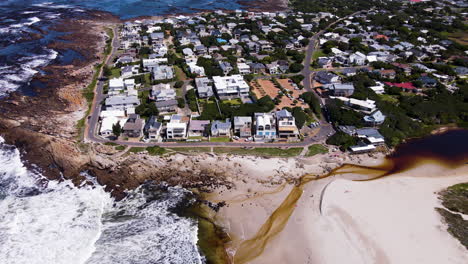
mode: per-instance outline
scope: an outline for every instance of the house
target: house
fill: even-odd
[[[172,115],[170,119],[170,122],[166,124],[166,138],[170,140],[185,139],[187,134],[187,130],[189,121],[189,117],[185,116],[177,115]]]
[[[406,75],[410,75],[412,71],[412,69],[410,65],[406,64],[396,63],[392,63],[392,65],[398,68],[403,71]]]
[[[412,92],[416,93],[417,92],[421,90],[417,88],[410,82],[402,83],[399,83],[385,82],[385,85],[397,87],[401,88],[404,92]]]
[[[195,79],[195,83],[197,88],[198,96],[201,98],[208,98],[214,95],[213,91],[212,82],[209,78],[205,77],[201,77],[203,78],[197,78]]]
[[[208,136],[208,128],[210,124],[210,121],[208,120],[191,120],[189,126],[188,133],[188,137],[204,137]]]
[[[175,89],[171,88],[170,84],[160,84],[152,86],[151,94],[149,98],[152,100],[159,101],[165,101],[172,100],[176,99],[176,93]]]
[[[122,129],[124,135],[128,137],[137,138],[142,136],[142,134],[145,122],[143,118],[142,120],[139,115],[135,114],[130,114]]]
[[[347,97],[351,96],[354,92],[355,89],[353,84],[352,83],[344,84],[335,83],[331,85],[330,84],[329,88],[332,92],[334,96],[342,96]]]
[[[363,118],[366,123],[370,125],[381,125],[385,120],[386,116],[379,110],[375,110],[369,115],[363,117],[365,118]]]
[[[219,61],[219,65],[223,72],[225,76],[229,74],[233,69],[233,68],[229,62]]]
[[[321,72],[317,72],[313,79],[322,84],[330,84],[339,82],[340,77],[337,75],[330,72],[324,71],[319,71]]]
[[[424,87],[435,87],[437,84],[437,80],[435,80],[435,79],[428,76],[420,76],[422,77],[418,78],[418,81],[420,81]]]
[[[356,133],[357,137],[364,140],[370,144],[377,145],[381,145],[385,144],[385,140],[383,136],[381,135],[377,129],[373,128],[363,128],[359,129],[356,129]]]
[[[187,63],[187,65],[189,68],[190,73],[195,74],[198,76],[204,76],[206,75],[204,67],[199,66],[195,63],[197,62],[190,62],[192,63]]]
[[[332,64],[333,60],[331,58],[325,57],[319,57],[317,62],[319,67],[319,68],[323,68],[327,69],[332,68]]]
[[[364,65],[366,61],[366,55],[360,52],[358,52],[351,54],[349,57],[349,64],[362,65]]]
[[[142,63],[144,68],[150,70],[155,67],[159,66],[161,63],[166,62],[167,64],[167,59],[161,58],[155,58],[151,59],[143,59]]]
[[[127,90],[134,90],[135,88],[135,79],[125,79],[124,81],[124,85]],[[135,95],[137,95],[136,93]]]
[[[182,51],[185,56],[193,56],[194,54],[192,49],[188,48],[184,48]]]
[[[157,121],[156,116],[151,116],[148,121],[145,125],[144,130],[144,132],[146,136],[149,140],[153,140],[156,141],[160,139],[162,125],[161,123]]]
[[[151,32],[150,37],[153,43],[162,42],[164,41],[164,33],[162,32],[154,32],[156,33],[152,33]]]
[[[376,85],[372,86],[371,86],[368,88],[372,90],[377,94],[383,94],[385,91],[384,84],[380,82],[376,82]]]
[[[250,70],[253,74],[257,74],[264,73],[266,68],[264,64],[260,63],[251,63],[250,65],[249,63],[250,69]]]
[[[122,124],[125,123],[126,119],[125,118],[111,117],[104,117],[106,118],[102,118],[99,133],[102,137],[109,137],[114,135],[113,132],[113,126],[117,124],[118,123]]]
[[[263,142],[266,141],[271,141],[275,139],[277,134],[276,124],[276,120],[271,113],[256,113],[254,114],[255,120],[255,141]]]
[[[239,72],[239,74],[244,75],[250,74],[251,73],[250,68],[246,63],[237,63],[237,67]]]
[[[278,130],[277,134],[280,139],[287,139],[285,140],[297,139],[299,135],[299,132],[297,127],[295,123],[295,119],[290,112],[285,109],[278,111],[276,113],[277,128]]]
[[[113,95],[120,94],[125,89],[124,82],[123,78],[114,78],[109,80],[109,89],[108,94]]]
[[[152,68],[152,76],[153,80],[164,80],[173,79],[174,77],[174,72],[172,67],[171,66],[163,65],[159,65],[157,66]]]
[[[370,152],[375,151],[376,147],[374,145],[370,144],[366,144],[363,142],[359,142],[358,145],[352,146],[349,149],[352,154],[359,154],[366,153]]]
[[[223,121],[216,120],[212,122],[211,127],[211,136],[214,137],[230,137],[231,133],[230,131],[231,129],[231,123],[230,119],[226,119],[223,123]]]
[[[357,74],[357,70],[354,68],[347,68],[343,70],[342,69],[342,73],[347,77],[351,77],[356,75]]]
[[[247,97],[249,94],[249,85],[246,83],[241,75],[233,75],[231,76],[223,76],[225,77],[218,76],[214,76],[213,79],[214,86],[217,94],[220,98],[228,98]]]
[[[289,65],[287,61],[282,60],[278,60],[266,65],[266,67],[269,73],[272,74],[280,74],[285,73],[288,71],[289,67]]]
[[[336,99],[337,99],[343,102],[348,106],[359,111],[361,111],[367,113],[372,113],[377,108],[375,102],[375,101],[368,99],[364,100],[354,99],[356,98],[338,97],[331,97],[329,98]]]
[[[135,65],[128,65],[130,66],[125,66],[121,68],[121,77],[124,78],[128,78],[133,76],[134,75],[138,74],[138,67]]]
[[[111,96],[106,99],[105,102],[106,110],[122,110],[127,111],[128,114],[130,109],[130,111],[131,111],[140,104],[140,102],[137,96],[116,95],[115,96]]]
[[[252,117],[246,116],[235,116],[233,121],[234,125],[234,134],[242,138],[251,137],[252,135]]]
[[[158,110],[162,113],[167,112],[165,113],[171,112],[175,112],[177,108],[178,104],[178,103],[176,99],[171,99],[173,100],[160,101],[156,101],[155,104]]]
[[[388,70],[377,70],[377,71],[380,75],[381,77],[390,79],[394,79],[396,75],[396,74],[395,70],[391,69],[386,69]]]
[[[457,74],[459,76],[462,78],[465,78],[468,74],[468,68],[466,67],[458,66],[460,67],[456,67],[454,70]]]
[[[126,122],[125,111],[121,110],[105,110],[100,112],[101,124],[100,128],[99,133],[101,136],[106,137],[113,136],[113,126],[117,124],[118,123],[123,124]]]

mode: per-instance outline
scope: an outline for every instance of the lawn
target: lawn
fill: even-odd
[[[166,149],[158,146],[150,146],[152,147],[147,147],[146,150],[150,155],[157,156],[165,154],[167,152]]]
[[[327,55],[320,49],[318,50],[316,50],[312,55],[312,59],[315,60],[319,58],[320,57],[324,57]]]
[[[165,154],[167,152],[166,149],[158,146],[153,146],[149,147],[131,147],[129,150],[129,152],[134,153],[139,153],[145,151],[147,151],[149,155],[157,156]]]
[[[179,148],[174,148],[170,149],[170,150],[178,152],[191,153],[196,153],[211,152],[211,148],[209,147],[177,147]]]
[[[303,148],[291,148],[287,149],[273,148],[259,148],[249,149],[241,148],[237,148],[217,147],[219,148],[214,148],[214,152],[218,154],[222,154],[245,155],[255,156],[274,157],[293,157],[298,156],[301,152]]]
[[[187,80],[187,76],[186,75],[183,71],[182,69],[177,66],[174,66],[175,70],[176,78],[177,81],[182,81]]]
[[[238,99],[227,100],[223,100],[222,102],[223,104],[238,105],[242,104],[242,103],[241,99],[237,98]]]
[[[122,151],[126,149],[126,146],[120,145],[113,147],[116,149],[114,150]]]
[[[121,75],[121,70],[118,68],[112,68],[111,70],[111,74],[110,78],[119,78]]]
[[[131,147],[129,150],[129,152],[133,153],[137,153],[145,151],[145,148],[143,147]]]
[[[211,137],[210,140],[210,142],[229,142],[231,141],[229,137]]]
[[[313,156],[319,154],[323,154],[328,152],[328,148],[320,144],[315,144],[308,147],[308,153],[305,155],[308,157]]]
[[[387,101],[387,102],[395,104],[399,102],[398,99],[393,96],[386,94],[380,94],[379,96],[383,101]]]

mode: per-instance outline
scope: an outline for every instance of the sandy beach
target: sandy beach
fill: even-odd
[[[305,184],[302,196],[293,206],[292,215],[282,228],[278,221],[270,225],[271,229],[276,231],[258,235],[265,222],[289,194],[293,186],[289,184],[269,184],[273,180],[280,180],[278,170],[283,174],[282,179],[295,178],[304,173],[322,174],[330,168],[336,167],[343,162],[351,162],[369,165],[376,165],[382,162],[382,157],[369,157],[365,155],[337,158],[332,159],[333,153],[301,159],[255,159],[251,162],[242,162],[243,166],[235,180],[235,187],[229,190],[223,189],[210,195],[209,198],[214,201],[224,200],[228,203],[216,216],[217,223],[225,228],[233,240],[228,246],[228,250],[232,256],[236,255],[234,263],[381,263],[468,263],[468,253],[461,243],[448,233],[446,224],[434,208],[441,206],[436,193],[454,184],[468,181],[468,166],[463,166],[452,170],[437,164],[424,164],[403,173],[393,175],[376,180],[358,182],[345,179],[343,175],[333,176]],[[239,253],[240,244],[257,235],[257,239],[250,244],[251,250],[248,254]],[[257,257],[245,256],[255,251],[260,252]]]

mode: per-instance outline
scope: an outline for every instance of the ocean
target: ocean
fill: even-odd
[[[76,187],[69,181],[49,181],[43,177],[39,171],[33,168],[29,169],[25,167],[19,152],[15,147],[5,144],[0,136],[0,257],[1,263],[16,264],[45,264],[66,264],[97,263],[101,264],[130,263],[155,263],[168,264],[203,263],[203,259],[198,250],[197,243],[197,222],[193,219],[180,217],[170,210],[179,204],[190,202],[190,192],[181,188],[147,184],[130,193],[124,200],[116,201],[98,184],[94,182],[94,178],[88,177],[88,181],[95,184]]]
[[[61,18],[80,17],[88,10],[97,10],[109,12],[123,19],[127,19],[142,16],[195,12],[199,10],[231,9],[231,10],[243,8],[237,1],[227,0],[103,0],[58,0],[54,1],[38,0],[1,0],[0,5],[0,98],[6,96],[10,93],[16,91],[28,96],[35,96],[37,89],[43,89],[47,85],[34,80],[33,77],[39,74],[48,74],[41,69],[50,64],[68,65],[75,59],[80,59],[80,54],[71,50],[57,51],[47,47],[51,42],[62,41],[60,37],[67,33],[54,31],[50,29],[55,23],[59,23]],[[38,34],[42,37],[37,39]]]

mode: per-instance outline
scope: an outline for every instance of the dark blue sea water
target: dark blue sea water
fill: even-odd
[[[195,12],[204,9],[239,9],[243,8],[234,0],[98,0],[58,0],[54,1],[38,0],[0,0],[0,98],[5,96],[14,91],[18,91],[31,96],[36,94],[37,89],[44,89],[45,85],[34,81],[33,77],[44,73],[40,69],[51,63],[63,65],[71,64],[74,59],[84,59],[81,55],[72,49],[66,50],[54,50],[46,46],[55,41],[63,41],[59,38],[67,33],[53,31],[49,29],[56,23],[60,23],[61,18],[68,18],[83,15],[88,10],[99,10],[109,12],[123,19],[135,18],[141,16],[160,15]]]

